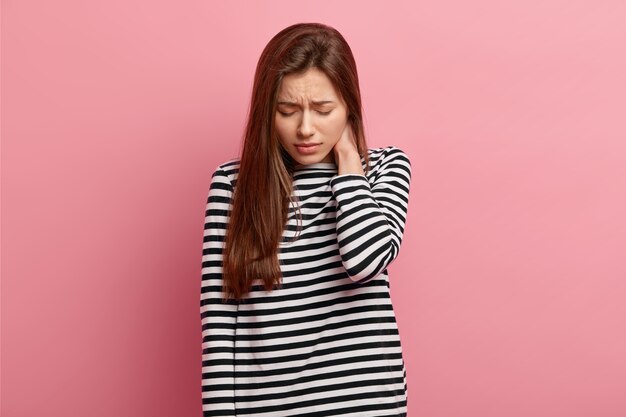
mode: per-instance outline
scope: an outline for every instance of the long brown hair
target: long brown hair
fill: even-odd
[[[230,298],[241,299],[250,291],[254,279],[263,280],[265,290],[269,291],[281,283],[282,276],[277,252],[288,217],[289,204],[295,202],[291,200],[293,167],[297,164],[285,150],[279,140],[274,125],[277,96],[283,77],[288,74],[303,72],[312,67],[316,67],[325,73],[345,101],[348,112],[348,119],[355,137],[359,154],[365,159],[366,173],[369,166],[369,161],[363,126],[361,100],[356,64],[351,50],[345,39],[335,28],[319,23],[298,23],[285,28],[276,34],[265,47],[257,63],[247,123],[232,203],[232,208],[226,232],[223,260],[224,299]],[[296,202],[300,224],[302,216],[299,207]]]

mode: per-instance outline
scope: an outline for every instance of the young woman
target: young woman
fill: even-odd
[[[407,382],[398,329],[389,292],[388,265],[398,256],[407,214],[411,169],[408,156],[396,146],[368,149],[364,137],[361,103],[356,64],[349,46],[338,31],[321,23],[292,24],[275,35],[264,49],[256,68],[250,110],[241,157],[221,163],[213,172],[206,209],[202,263],[201,304],[202,340],[202,405],[204,416],[341,416],[345,417],[406,416]]]

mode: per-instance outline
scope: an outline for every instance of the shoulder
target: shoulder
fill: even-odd
[[[405,172],[406,175],[410,177],[411,165],[410,159],[407,153],[397,146],[390,145],[385,147],[373,148],[368,148],[369,166],[372,172],[382,172],[392,170],[399,170]]]
[[[373,159],[377,160],[381,160],[402,159],[410,163],[410,160],[407,154],[402,149],[394,145],[390,145],[385,147],[371,148],[368,149],[368,156]]]
[[[229,184],[231,188],[236,182],[237,175],[239,171],[240,161],[240,157],[229,159],[220,163],[214,167],[211,176],[212,182],[220,182]]]

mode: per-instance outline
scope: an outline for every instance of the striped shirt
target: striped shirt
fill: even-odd
[[[205,215],[200,303],[202,330],[202,407],[204,416],[308,417],[335,416],[349,417],[406,416],[407,400],[407,381],[399,334],[389,291],[388,265],[398,256],[407,214],[411,168],[407,155],[396,146],[368,149],[370,170],[366,175],[352,174],[339,175],[336,164],[323,162],[299,166],[293,174],[293,195],[302,210],[302,229],[297,240],[290,242],[297,232],[298,220],[295,208],[290,205],[288,219],[277,251],[282,274],[282,286],[266,292],[260,280],[255,282],[251,292],[239,301],[222,302],[222,254],[225,228],[229,219],[231,199],[237,178],[239,159],[233,159],[218,166],[212,175]]]

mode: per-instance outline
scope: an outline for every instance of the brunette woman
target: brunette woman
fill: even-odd
[[[220,163],[213,171],[206,209],[202,263],[201,299],[202,343],[202,405],[204,416],[341,416],[345,417],[406,416],[407,384],[400,338],[391,299],[387,267],[399,254],[407,214],[411,169],[409,158],[399,147],[367,148],[365,139],[359,85],[354,57],[344,37],[334,28],[318,23],[302,23],[287,27],[270,39],[257,64],[243,148],[240,157]]]

